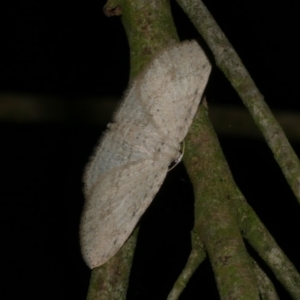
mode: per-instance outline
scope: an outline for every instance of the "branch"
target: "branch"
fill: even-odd
[[[249,260],[249,256],[244,247],[240,231],[250,244],[259,254],[294,299],[300,299],[300,276],[295,268],[283,252],[247,202],[235,184],[215,134],[209,122],[205,106],[201,105],[188,135],[186,143],[187,155],[183,158],[186,164],[193,167],[187,170],[194,187],[195,199],[195,223],[194,230],[199,233],[207,251],[213,267],[221,299],[248,297],[243,299],[258,299],[256,288],[256,280],[252,277],[253,267]]]
[[[206,7],[201,0],[176,0],[189,17],[210,48],[214,55],[217,66],[221,69],[239,95],[245,105],[248,109],[254,120],[264,136],[266,141],[273,153],[275,158],[281,169],[285,177],[299,202],[300,204],[300,163],[298,158],[292,148],[283,131],[267,105],[265,101],[239,57],[226,37]]]
[[[281,283],[294,299],[300,299],[300,275],[294,266],[286,256],[277,244],[274,239],[262,223],[256,214],[251,207],[247,203],[242,203],[245,208],[245,215],[241,219],[241,229],[245,238],[247,239],[250,244],[257,252],[270,268],[273,272],[278,280]]]
[[[88,293],[87,300],[125,300],[126,298],[130,272],[132,264],[134,253],[138,232],[137,228],[133,233],[115,256],[111,258],[108,262],[101,266],[92,270]]]
[[[205,104],[200,106],[186,140],[186,154],[184,157],[184,163],[188,166],[187,171],[194,188],[195,200],[195,222],[194,229],[199,235],[204,244],[213,268],[221,299],[259,299],[259,294],[251,260],[245,248],[238,224],[239,211],[233,198],[236,194],[237,189],[219,144],[215,133],[208,118],[207,108]]]
[[[199,266],[203,261],[205,259],[206,255],[202,241],[200,239],[198,234],[194,232],[191,233],[192,237],[192,250],[190,254],[187,262],[186,265],[182,271],[180,275],[174,284],[174,285],[171,291],[168,296],[167,300],[177,300],[185,288],[190,279]]]
[[[255,273],[258,286],[260,295],[262,300],[279,300],[279,298],[277,294],[274,286],[268,277],[256,262],[253,260],[254,267],[254,271]]]

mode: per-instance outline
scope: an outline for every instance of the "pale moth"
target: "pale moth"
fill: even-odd
[[[172,45],[156,56],[138,76],[129,89],[119,109],[114,116],[113,123],[108,124],[108,129],[101,139],[85,170],[84,179],[84,185],[85,203],[80,226],[80,236],[82,253],[85,261],[90,268],[95,268],[103,264],[116,254],[130,235],[140,218],[151,202],[162,184],[167,173],[170,164],[180,157],[180,145],[187,133],[199,104],[211,70],[211,66],[204,52],[195,40]]]

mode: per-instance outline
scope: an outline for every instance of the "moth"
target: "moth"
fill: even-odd
[[[185,137],[191,124],[201,99],[211,71],[211,65],[204,52],[195,40],[171,45],[155,57],[137,77],[133,82],[107,130],[101,139],[85,169],[84,178],[84,187],[85,203],[82,215],[80,229],[81,250],[85,261],[90,268],[95,268],[103,264],[116,254],[128,238],[139,220],[156,195],[166,176],[170,164],[180,157],[180,144]]]

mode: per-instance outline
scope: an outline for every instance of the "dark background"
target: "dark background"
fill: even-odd
[[[1,144],[1,218],[1,281],[0,298],[5,299],[85,299],[90,273],[81,258],[78,237],[78,227],[83,201],[81,178],[84,165],[104,127],[88,125],[75,120],[63,122],[18,123],[0,120]],[[72,110],[72,100],[81,98],[84,107],[84,97],[121,96],[127,85],[129,68],[129,51],[124,30],[118,17],[106,18],[101,11],[105,1],[13,1],[2,10],[1,24],[0,89],[0,105],[2,93],[33,94],[63,97],[67,109]],[[277,1],[263,0],[228,1],[213,0],[205,2],[244,62],[270,107],[277,110],[299,112],[298,88],[299,84],[299,49],[297,45],[299,24],[295,1]],[[169,173],[162,188],[143,218],[127,299],[164,299],[185,263],[190,250],[189,233],[193,225],[193,198],[192,189],[182,163]],[[299,269],[299,230],[300,226],[299,207],[274,160],[270,151],[262,140],[242,138],[238,139],[220,136],[220,140],[236,181],[246,197],[282,248]],[[219,299],[210,265],[206,260],[195,274],[181,299],[198,299],[202,293],[209,295],[206,299]],[[215,68],[208,86],[208,104],[231,105],[241,105],[238,97],[219,71]],[[174,16],[181,39],[199,38],[197,33],[179,8],[174,4]],[[281,299],[290,299],[281,286],[276,285]],[[298,155],[300,151],[299,140],[292,144]]]

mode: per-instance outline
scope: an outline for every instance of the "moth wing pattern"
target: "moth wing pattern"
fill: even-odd
[[[111,124],[110,128],[104,133],[95,149],[94,153],[91,157],[85,169],[84,176],[84,184],[85,194],[99,181],[98,178],[110,170],[117,167],[122,166],[131,161],[136,161],[148,157],[148,150],[142,151],[142,147],[137,148],[131,140],[136,138],[132,135],[140,136],[144,133],[140,126],[130,123],[126,124],[125,122],[118,124]]]
[[[130,160],[137,160],[142,158],[143,154],[140,146],[137,150],[136,139],[132,139],[132,132],[135,132],[136,138],[138,134],[140,139],[146,139],[150,140],[151,136],[154,136],[157,129],[153,124],[153,119],[144,107],[142,102],[137,97],[138,92],[137,81],[134,81],[126,93],[124,100],[120,105],[113,118],[114,122],[113,124],[108,124],[108,130],[103,134],[90,159],[85,169],[84,176],[85,190],[89,189],[94,184],[98,177],[108,171],[108,170],[126,163]],[[151,146],[148,151],[144,149],[144,152],[151,152]]]
[[[149,159],[136,162],[129,163],[124,166],[115,168],[98,178],[99,182],[95,184],[86,196],[85,208],[82,216],[80,232],[81,247],[84,259],[90,268],[96,267],[104,263],[112,257],[121,247],[130,235],[139,219],[150,204],[158,191],[167,173],[168,167]]]
[[[120,105],[114,115],[113,121],[117,123],[121,123],[130,121],[131,123],[140,125],[141,126],[145,126],[151,121],[151,117],[149,113],[145,108],[139,98],[139,93],[138,80],[134,80],[129,86],[129,87],[125,93],[124,100]]]
[[[177,143],[181,143],[187,133],[202,97],[211,69],[211,65],[204,52],[196,41],[186,41],[172,46],[163,52],[150,62],[149,66],[139,78],[139,98],[143,105],[153,118],[159,129],[163,131],[165,135],[175,139]]]

